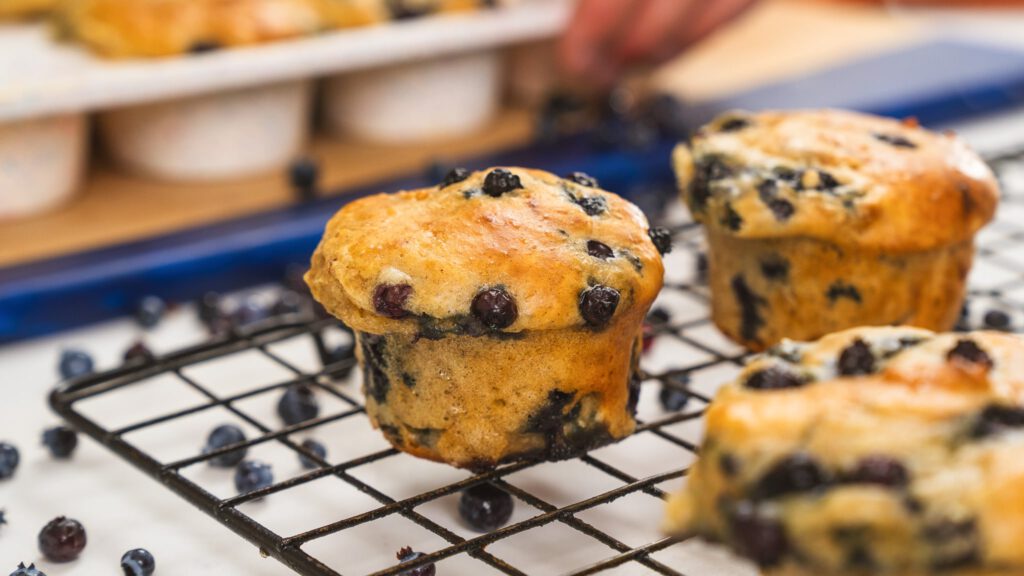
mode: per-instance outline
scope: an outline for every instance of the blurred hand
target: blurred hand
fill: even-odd
[[[734,18],[758,0],[579,0],[574,18],[562,39],[560,47],[560,58],[563,69],[570,74],[601,84],[609,84],[615,81],[627,67],[636,65],[660,63],[671,58]]]

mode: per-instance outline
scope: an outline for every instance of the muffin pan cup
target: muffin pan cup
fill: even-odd
[[[87,149],[87,121],[84,115],[72,114],[38,119],[32,119],[0,125],[0,220],[31,216],[53,209],[72,198],[81,181]]]
[[[715,230],[708,230],[710,292],[719,296],[712,299],[712,317],[717,326],[731,338],[754,350],[762,350],[786,338],[801,341],[815,340],[829,333],[859,326],[910,325],[941,332],[951,329],[958,318],[965,295],[965,284],[974,256],[973,242],[969,241],[920,252],[888,253],[841,246],[811,238],[771,239],[743,239]]]
[[[205,181],[231,179],[267,172],[284,167],[302,148],[308,138],[312,81],[296,81],[258,88],[232,91],[119,109],[101,114],[99,124],[105,147],[119,164],[131,171],[160,179],[183,181]]]

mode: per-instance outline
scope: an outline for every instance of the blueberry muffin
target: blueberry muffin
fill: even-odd
[[[494,168],[477,173],[454,169],[438,187],[369,197],[349,204],[333,217],[313,258],[307,281],[316,300],[355,331],[369,417],[395,447],[411,454],[475,470],[519,459],[565,459],[632,433],[638,390],[637,366],[644,317],[663,284],[663,266],[659,250],[668,248],[660,231],[652,232],[638,207],[598,187],[593,179],[579,172],[564,179],[545,172],[515,168]]]
[[[972,264],[974,234],[993,217],[998,198],[997,182],[984,162],[953,135],[929,133],[910,122],[899,122],[840,110],[726,114],[700,130],[688,145],[678,146],[674,159],[682,194],[694,218],[705,225],[709,255],[713,321],[732,339],[757,351],[785,339],[810,340],[838,330],[867,325],[910,325],[941,331],[952,328],[962,305],[966,277]]]
[[[668,527],[672,533],[701,536],[723,543],[756,562],[771,576],[869,575],[880,574],[1018,575],[1024,573],[1024,393],[1024,338],[1004,333],[937,334],[917,328],[861,328],[830,335],[813,344],[785,342],[754,359],[735,382],[722,389],[709,408],[700,459],[689,472],[685,492],[670,499]]]
[[[326,28],[322,0],[63,0],[56,15],[57,27],[62,36],[83,43],[95,51],[109,57],[155,57],[215,50],[220,48],[256,44],[311,34]]]

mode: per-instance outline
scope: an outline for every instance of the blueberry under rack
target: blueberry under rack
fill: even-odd
[[[666,288],[658,303],[671,317],[653,324],[654,347],[644,364],[645,378],[637,431],[632,438],[657,438],[659,450],[654,469],[606,448],[576,459],[569,484],[582,484],[590,476],[601,477],[601,489],[568,499],[538,494],[537,481],[523,481],[523,474],[560,465],[535,461],[512,464],[484,474],[440,475],[439,485],[409,494],[380,484],[378,474],[361,474],[362,469],[398,460],[396,470],[412,469],[412,458],[378,442],[349,442],[343,458],[328,461],[306,450],[298,438],[347,422],[369,431],[350,355],[332,360],[324,336],[338,330],[337,322],[327,319],[279,323],[182,350],[143,365],[129,366],[66,384],[51,395],[51,406],[68,422],[259,548],[295,571],[306,576],[349,574],[329,552],[339,546],[316,544],[396,517],[437,537],[421,558],[399,566],[394,559],[367,571],[377,576],[394,575],[428,563],[437,563],[438,574],[481,573],[525,574],[558,571],[580,576],[599,573],[707,573],[670,554],[678,540],[657,536],[658,511],[668,489],[676,489],[696,454],[702,411],[718,386],[739,369],[745,354],[718,334],[707,317],[707,289],[701,281],[697,263],[702,244],[700,230],[678,212],[673,227],[675,251],[668,258]],[[256,433],[244,444],[252,450],[270,447],[315,461],[317,469],[300,472],[267,488],[238,496],[206,486],[209,468],[202,465],[221,452],[201,453],[176,441],[177,456],[161,456],[147,446],[141,433],[214,412],[234,419]],[[997,220],[978,237],[978,258],[971,276],[971,305],[962,327],[982,327],[985,311],[995,309],[1009,314],[1013,328],[1024,326],[1024,155],[1024,151],[987,158],[1003,180],[1005,195]],[[309,486],[324,481],[339,482],[368,500],[362,512],[340,513],[330,521],[289,532],[261,521],[259,504],[296,491],[310,498]],[[437,502],[453,500],[463,489],[490,481],[515,497],[518,513],[507,526],[486,534],[471,534],[453,522],[452,506],[439,515]],[[591,560],[544,570],[518,565],[509,540],[558,524],[597,547]],[[278,420],[249,407],[259,398],[274,397],[293,384],[306,384],[336,404],[330,413],[295,426],[280,427]],[[146,390],[170,383],[190,389],[197,402],[136,422],[114,425],[108,412],[84,409],[87,404],[131,393],[135,404],[162,404]],[[225,373],[194,370],[226,358],[243,356],[248,365],[258,359],[287,375],[267,384],[221,387]],[[643,510],[651,530],[643,543],[610,529],[607,516],[599,523],[592,513],[632,497],[629,508]],[[690,397],[686,407],[674,412],[659,407],[654,398],[660,388],[676,388]],[[286,350],[310,349],[305,366]],[[185,428],[199,434],[191,423]]]

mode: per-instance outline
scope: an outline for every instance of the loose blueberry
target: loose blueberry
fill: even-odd
[[[436,570],[435,564],[430,563],[400,572],[398,576],[436,576]],[[419,552],[415,552],[409,547],[404,547],[395,555],[402,564],[414,561],[425,555]]]
[[[444,188],[466,180],[471,176],[472,172],[464,168],[453,168],[445,175],[440,185],[440,188]]]
[[[147,550],[139,548],[126,552],[121,559],[121,566],[125,576],[151,576],[154,574],[156,565],[154,556]]]
[[[616,289],[601,285],[596,285],[585,290],[581,295],[579,303],[579,311],[586,324],[592,327],[602,327],[609,323],[615,312],[620,300],[620,294]]]
[[[310,158],[302,158],[295,161],[290,165],[288,173],[289,182],[293,191],[300,200],[311,200],[316,197],[319,185],[320,173],[320,168],[317,162]]]
[[[798,388],[803,386],[807,383],[806,380],[786,369],[777,366],[773,366],[755,372],[748,378],[745,384],[747,388],[758,390],[777,390],[791,388]]]
[[[93,372],[94,366],[93,360],[91,356],[83,351],[75,349],[69,349],[62,351],[59,363],[59,371],[62,378],[67,380],[87,375]]]
[[[743,555],[764,568],[772,567],[781,563],[788,550],[788,541],[784,526],[777,519],[769,518],[759,512],[757,505],[748,501],[741,501],[735,506],[730,515],[730,526],[733,538],[739,550]]]
[[[292,316],[301,313],[305,307],[306,299],[298,293],[290,290],[284,290],[278,296],[272,307],[271,311],[274,316]]]
[[[71,457],[75,450],[78,444],[78,440],[77,433],[73,430],[64,426],[59,426],[45,430],[42,437],[43,443],[49,450],[53,457],[59,459],[66,459]]]
[[[152,328],[159,324],[165,313],[167,308],[166,304],[161,298],[154,296],[145,296],[139,303],[136,310],[136,320],[143,328]]]
[[[40,552],[50,561],[60,563],[74,561],[86,547],[87,539],[85,528],[78,521],[61,516],[53,520],[44,527],[39,534],[38,541]]]
[[[1015,406],[991,405],[985,408],[977,417],[970,433],[972,437],[979,439],[996,435],[1016,429],[1024,428],[1024,408]]]
[[[649,236],[658,251],[662,255],[669,254],[672,250],[672,238],[671,234],[666,228],[656,227],[649,230]]]
[[[270,310],[262,298],[255,296],[250,296],[242,299],[238,304],[232,314],[232,320],[235,326],[245,327],[252,325],[267,319],[270,315]]]
[[[515,299],[502,288],[491,288],[478,293],[473,300],[471,306],[471,314],[486,326],[494,330],[500,330],[511,326],[518,317],[518,310]]]
[[[482,191],[489,196],[496,198],[500,197],[515,190],[523,188],[520,177],[505,169],[498,168],[493,170],[486,175],[483,185]]]
[[[663,384],[659,394],[659,400],[663,409],[668,412],[678,412],[683,410],[688,404],[691,398],[688,392],[675,386],[671,386]],[[689,382],[689,378],[684,375],[678,375],[672,379],[681,386],[686,386]]]
[[[1012,322],[1009,314],[1000,310],[990,310],[985,313],[983,319],[984,325],[988,328],[995,330],[1000,330],[1004,331],[1010,328]]]
[[[838,369],[840,375],[847,376],[868,375],[876,371],[876,361],[875,357],[867,343],[858,338],[849,346],[842,351],[838,360]]]
[[[221,306],[221,296],[215,292],[206,292],[197,302],[197,315],[200,321],[203,325],[208,326],[218,318],[224,315]]]
[[[949,351],[947,355],[947,360],[952,361],[960,361],[969,364],[981,366],[990,369],[993,367],[994,363],[990,356],[975,342],[969,339],[962,339],[957,342],[954,348]]]
[[[386,317],[394,319],[401,319],[407,316],[408,312],[404,307],[413,290],[411,286],[404,284],[395,285],[391,284],[381,284],[376,287],[373,294],[373,302],[375,310],[380,314]]]
[[[244,494],[266,488],[273,484],[273,474],[270,466],[261,462],[255,461],[243,461],[236,469],[234,479],[235,487],[240,494]]]
[[[45,574],[36,568],[34,564],[30,564],[27,568],[23,563],[20,563],[16,570],[12,572],[10,576],[46,576]]]
[[[489,483],[477,485],[463,491],[459,503],[459,512],[464,521],[473,529],[479,532],[490,532],[504,526],[512,515],[514,504],[513,497],[509,493]]]
[[[308,385],[297,384],[288,387],[280,399],[277,408],[278,413],[284,423],[289,426],[296,425],[317,418],[320,412],[320,407],[314,392]]]
[[[10,479],[13,476],[20,462],[20,454],[16,447],[6,442],[0,442],[0,480]]]
[[[209,453],[231,445],[247,441],[245,435],[241,429],[234,425],[227,424],[216,427],[210,434],[202,453]],[[237,466],[246,456],[248,448],[244,447],[217,456],[208,460],[211,466],[226,468]]]
[[[764,475],[754,490],[755,498],[759,500],[776,498],[791,494],[808,492],[826,486],[830,481],[827,472],[812,458],[805,454],[796,454],[780,460]]]
[[[895,147],[913,149],[917,147],[912,141],[902,136],[892,134],[878,133],[874,133],[873,136],[878,140],[889,144]]]
[[[326,460],[327,452],[326,447],[321,443],[313,439],[307,439],[302,442],[301,447],[310,452],[322,460]],[[303,468],[311,470],[319,467],[319,463],[303,454],[301,452],[298,457]]]
[[[909,483],[909,472],[901,462],[892,458],[884,456],[870,456],[860,460],[846,479],[849,482],[867,484],[875,484],[892,487],[902,487]]]
[[[596,179],[583,172],[572,172],[564,178],[568,180],[584,187],[599,188],[599,184]]]
[[[610,247],[603,243],[595,240],[590,240],[587,244],[587,251],[590,256],[604,260],[606,260],[614,257],[614,252]]]
[[[125,363],[145,363],[153,361],[155,357],[154,353],[147,347],[143,341],[139,340],[134,343],[124,352],[123,359]]]
[[[0,526],[6,525],[7,524],[6,515],[6,511],[2,509],[0,509]]]

